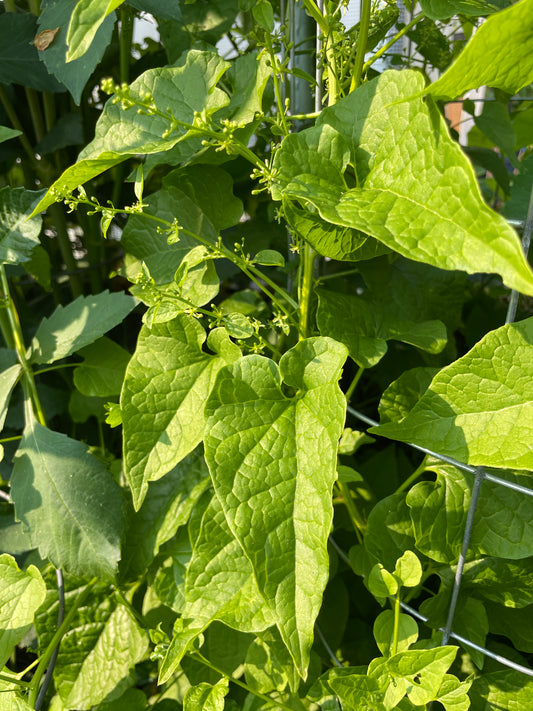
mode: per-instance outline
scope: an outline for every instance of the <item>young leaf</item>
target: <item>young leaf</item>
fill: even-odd
[[[87,52],[98,30],[105,19],[111,13],[125,1],[123,0],[78,0],[71,17],[70,22],[68,27],[67,42],[69,48],[67,52],[66,61],[69,62],[80,58]]]
[[[415,587],[420,583],[422,576],[422,567],[420,561],[414,552],[408,549],[398,560],[394,570],[394,574],[401,582],[402,586],[409,587]]]
[[[36,207],[34,213],[43,210],[80,185],[133,155],[156,153],[169,149],[188,136],[189,129],[181,125],[172,128],[170,118],[157,115],[139,114],[137,105],[122,109],[121,104],[109,99],[97,123],[95,138],[80,154],[77,162],[63,173]],[[145,99],[146,93],[150,93],[158,109],[166,113],[168,106],[168,95],[172,96],[172,114],[178,121],[190,125],[194,120],[195,113],[204,111],[209,115],[227,105],[229,98],[222,90],[216,88],[216,84],[229,65],[217,54],[192,50],[187,53],[183,62],[173,66],[148,70],[129,86],[129,99],[142,103]]]
[[[468,692],[472,684],[473,679],[471,678],[461,681],[452,675],[446,674],[437,695],[437,699],[443,706],[446,711],[468,711],[471,707],[471,701],[468,695]]]
[[[35,566],[30,565],[26,571],[20,571],[13,556],[5,554],[0,556],[0,669],[4,666],[11,656],[15,647],[30,629],[33,622],[34,614],[43,602],[46,594],[46,587],[41,575]]]
[[[66,62],[67,47],[67,34],[72,13],[77,4],[77,0],[44,0],[41,4],[41,12],[38,19],[38,29],[43,30],[50,27],[60,27],[53,43],[44,51],[39,56],[49,72],[69,90],[76,104],[80,104],[82,93],[85,86],[95,68],[100,61],[111,38],[115,21],[115,14],[111,13],[98,28],[92,42],[84,54],[83,59]]]
[[[520,1],[490,17],[480,26],[456,61],[434,82],[423,92],[440,99],[451,99],[463,95],[466,91],[485,85],[501,89],[512,95],[533,81],[533,57],[529,49],[529,40],[533,31],[533,0],[520,0]]]
[[[183,701],[183,711],[197,711],[201,708],[204,711],[223,711],[224,707],[224,700],[229,688],[229,682],[227,678],[223,678],[213,686],[205,682],[202,682],[196,686],[191,687],[187,692]]]
[[[0,262],[16,264],[28,261],[34,248],[40,243],[38,237],[41,230],[42,221],[40,217],[27,218],[29,214],[42,196],[43,191],[36,192],[26,190],[22,188],[12,188],[7,186],[0,189]]]
[[[139,509],[148,488],[148,482],[161,478],[200,442],[204,434],[205,422],[202,412],[205,401],[211,390],[216,374],[227,362],[240,357],[240,350],[226,337],[217,345],[215,335],[207,343],[220,355],[210,355],[201,349],[206,333],[195,318],[182,314],[173,321],[157,324],[151,329],[143,327],[139,336],[137,348],[127,368],[121,399],[123,421],[125,474],[132,491],[135,509]]]
[[[345,400],[337,384],[346,355],[344,346],[327,338],[312,338],[301,342],[282,357],[279,368],[274,362],[260,356],[249,356],[221,370],[206,406],[207,423],[206,456],[217,495],[221,503],[230,528],[250,560],[261,592],[275,614],[277,626],[301,674],[305,675],[313,633],[313,627],[328,574],[327,540],[332,516],[331,489],[336,476],[336,451],[344,420]],[[290,398],[281,390],[282,377],[287,387],[296,389],[297,394]]]
[[[379,614],[374,623],[373,631],[376,642],[381,652],[385,656],[389,656],[391,651],[394,634],[394,621],[395,615],[392,610],[385,610]],[[400,613],[399,618],[399,629],[397,651],[401,652],[406,650],[418,640],[418,626],[415,620],[409,615]]]
[[[447,270],[463,270],[473,274],[482,271],[500,273],[506,285],[533,295],[533,273],[526,260],[517,236],[503,218],[490,210],[481,196],[471,164],[448,134],[445,124],[434,104],[424,102],[419,93],[423,81],[420,73],[408,71],[396,72],[388,71],[356,90],[323,113],[318,126],[295,135],[286,149],[285,139],[273,162],[278,171],[274,197],[283,196],[314,205],[324,219],[335,224],[360,230],[376,238],[406,257]],[[345,189],[337,160],[330,175],[326,171],[328,153],[323,148],[325,158],[315,159],[313,153],[307,154],[307,131],[312,130],[313,145],[321,146],[319,130],[325,130],[324,139],[331,136],[331,125],[349,144],[358,187]],[[297,145],[301,145],[305,159],[300,159]]]
[[[18,130],[3,126],[0,126],[0,143],[11,139],[22,134],[22,132]]]
[[[57,432],[52,431],[31,420],[27,426],[16,454],[11,480],[11,493],[17,517],[29,533],[33,547],[38,547],[42,558],[49,558],[56,565],[77,576],[97,576],[102,579],[113,580],[120,555],[120,538],[123,524],[122,497],[120,490],[103,464],[88,452],[85,445]]]
[[[368,577],[365,581],[370,592],[377,598],[383,599],[396,594],[398,590],[399,586],[398,580],[379,563],[373,566]]]
[[[429,388],[402,422],[384,424],[368,430],[384,436],[425,446],[471,464],[520,469],[533,469],[533,451],[528,444],[533,432],[533,317],[514,324],[509,324],[489,333],[466,355],[440,371],[433,380]]]
[[[68,356],[94,342],[112,328],[122,322],[135,306],[135,299],[123,293],[111,293],[106,291],[93,296],[80,296],[65,307],[59,305],[49,318],[43,319],[32,342],[31,361],[35,363],[52,363]]]

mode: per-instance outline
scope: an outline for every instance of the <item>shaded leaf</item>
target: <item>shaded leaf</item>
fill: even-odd
[[[88,396],[109,397],[120,394],[123,380],[130,355],[126,350],[110,339],[104,337],[77,351],[79,355],[83,357],[83,363],[74,370],[73,377],[76,388],[83,394]]]
[[[0,143],[11,139],[22,134],[22,132],[18,130],[3,126],[0,126]]]
[[[433,20],[437,20],[451,18],[453,15],[460,14],[467,16],[482,16],[492,14],[500,10],[510,4],[505,0],[421,0],[421,6],[426,16]]]
[[[38,547],[42,558],[49,557],[56,567],[64,567],[66,571],[79,576],[97,576],[103,579],[113,579],[120,554],[120,538],[123,524],[122,497],[120,490],[103,464],[88,452],[86,446],[57,432],[52,431],[35,422],[28,422],[16,455],[11,480],[11,494],[17,517],[28,532],[33,546]]]
[[[107,290],[93,296],[81,296],[66,306],[58,306],[49,318],[43,319],[32,342],[31,360],[35,363],[51,363],[66,357],[94,342],[112,328],[122,322],[135,306],[135,301],[132,297],[122,293],[111,293]]]

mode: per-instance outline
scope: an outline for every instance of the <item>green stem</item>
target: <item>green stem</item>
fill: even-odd
[[[364,59],[366,52],[367,42],[369,29],[371,10],[371,0],[360,0],[360,17],[358,42],[354,70],[350,89],[350,93],[360,85],[363,71]]]
[[[2,672],[0,675],[0,680],[4,681],[21,686],[26,687],[30,686],[30,683],[23,681],[16,676],[12,676]]]
[[[420,476],[427,468],[427,464],[429,456],[430,455],[426,455],[419,466],[417,468],[397,489],[395,493],[401,492],[408,488],[413,482],[417,480]]]
[[[34,154],[32,146],[25,133],[24,128],[11,102],[4,86],[0,83],[0,99],[14,129],[21,131],[21,135],[18,137],[26,154],[37,174],[41,175],[41,167]]]
[[[312,247],[306,242],[304,242],[303,257],[303,268],[299,298],[300,305],[299,312],[299,330],[300,340],[308,337],[309,330],[310,312],[311,297],[313,288],[314,274],[314,266],[316,253]]]
[[[69,628],[73,618],[79,608],[91,592],[91,588],[96,579],[95,577],[78,596],[62,623],[56,631],[43,655],[41,656],[30,685],[30,692],[28,702],[33,709],[39,692],[40,682],[45,671],[55,650],[65,633]]]
[[[358,510],[353,500],[349,487],[344,483],[340,481],[337,481],[337,486],[341,494],[343,503],[345,505],[356,534],[360,542],[362,542],[361,533],[365,531],[366,527],[366,523],[363,517]]]
[[[394,620],[393,637],[391,651],[391,656],[394,656],[397,652],[399,637],[399,627],[401,607],[400,604],[400,591],[399,589],[394,599]]]
[[[22,439],[22,437],[21,435],[17,435],[17,436],[8,437],[0,439],[0,443],[4,443],[12,441],[16,441]]]
[[[0,264],[0,281],[5,301],[9,326],[10,335],[4,334],[6,342],[11,339],[14,345],[18,359],[22,367],[24,378],[24,383],[30,397],[34,413],[41,425],[46,426],[46,420],[37,390],[34,377],[33,371],[26,357],[26,349],[18,316],[14,303],[12,299],[4,266]],[[0,327],[4,328],[4,323],[0,322]]]
[[[277,56],[274,51],[271,38],[269,33],[265,31],[265,42],[268,53],[270,57],[274,89],[278,110],[278,111],[285,137],[289,134],[289,130],[286,119],[284,106],[279,83],[280,70]]]
[[[355,389],[359,381],[365,370],[365,368],[359,366],[358,370],[351,383],[345,395],[347,403],[349,403]]]
[[[34,89],[29,88],[25,88],[25,90],[35,135],[37,142],[41,141],[45,134],[44,121],[38,95]]]
[[[280,701],[279,701],[257,691],[252,688],[245,683],[228,674],[224,671],[213,664],[199,652],[195,652],[191,657],[227,679],[245,690],[249,693],[267,702],[287,711],[294,711],[294,709]]]
[[[362,72],[366,72],[374,62],[382,56],[403,36],[408,32],[421,20],[425,17],[424,12],[415,17],[406,25],[390,40],[384,45],[363,65]]]

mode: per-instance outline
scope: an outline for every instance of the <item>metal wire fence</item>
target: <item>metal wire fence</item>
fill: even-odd
[[[448,456],[408,442],[409,446],[470,474],[474,477],[470,502],[467,514],[460,555],[459,555],[445,627],[441,628],[442,634],[442,645],[446,645],[450,639],[454,640],[491,658],[512,669],[533,678],[533,669],[517,663],[501,655],[497,654],[454,632],[452,628],[461,586],[464,567],[468,553],[480,492],[484,481],[488,481],[519,492],[527,496],[533,497],[533,490],[485,471],[483,467],[474,467]],[[526,221],[518,226],[523,227],[522,245],[526,255],[528,254],[533,228],[533,187],[532,187]],[[512,323],[516,317],[519,295],[517,291],[511,291],[505,324]],[[380,424],[348,405],[347,409],[350,414],[371,427]],[[402,608],[421,621],[428,622],[428,618],[405,603],[400,603]]]

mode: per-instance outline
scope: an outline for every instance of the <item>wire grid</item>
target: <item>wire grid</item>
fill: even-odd
[[[446,645],[450,638],[455,640],[466,646],[476,650],[510,668],[533,678],[533,669],[514,662],[485,648],[466,638],[453,632],[452,627],[461,585],[464,567],[469,547],[476,510],[482,485],[485,480],[533,497],[533,490],[516,483],[486,472],[483,467],[473,467],[451,457],[411,443],[406,443],[411,447],[453,466],[474,476],[474,480],[471,497],[466,519],[460,555],[458,561],[445,627],[441,629],[443,635],[441,644]],[[526,255],[528,254],[533,228],[533,188],[532,186],[526,221],[522,223],[523,229],[522,246]],[[513,322],[516,316],[519,294],[514,289],[511,293],[505,323],[509,324]],[[369,425],[376,427],[379,423],[361,413],[348,405],[347,410],[350,414]],[[428,622],[428,618],[404,603],[399,604],[413,616],[424,622]]]

